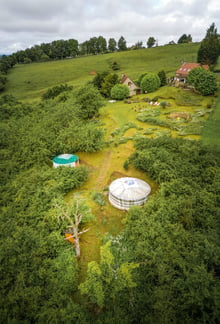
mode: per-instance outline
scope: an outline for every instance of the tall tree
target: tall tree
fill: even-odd
[[[108,42],[108,50],[111,52],[115,52],[117,49],[117,43],[115,39],[114,38],[110,38]]]
[[[98,43],[99,52],[97,53],[106,53],[107,49],[107,44],[106,40],[103,36],[99,36],[97,41]]]
[[[125,38],[124,38],[122,35],[118,41],[118,47],[119,51],[123,51],[127,50],[127,47]]]
[[[97,88],[90,84],[87,85],[79,89],[75,101],[77,108],[78,112],[78,116],[83,119],[89,119],[94,117],[97,116],[99,110],[103,105],[103,99]]]
[[[208,64],[211,69],[217,64],[218,58],[220,54],[220,42],[219,35],[217,32],[217,28],[215,27],[215,23],[212,23],[210,27],[208,29],[205,37],[201,43],[200,47],[197,54],[197,61],[202,64]]]
[[[147,47],[150,48],[154,46],[156,42],[156,39],[153,37],[149,37],[147,41]]]
[[[189,35],[183,34],[179,39],[177,43],[179,44],[183,43],[187,43],[192,42],[192,37],[189,33]]]

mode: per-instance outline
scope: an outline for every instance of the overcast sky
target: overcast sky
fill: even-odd
[[[0,0],[0,53],[8,54],[38,44],[55,40],[73,38],[81,42],[95,36],[104,36],[107,40],[114,37],[117,42],[120,36],[124,36],[128,46],[134,44],[138,41],[142,41],[145,47],[147,39],[151,36],[158,40],[158,44],[162,45],[172,40],[177,41],[182,34],[191,34],[194,42],[200,41],[204,38],[207,28],[214,22],[220,34],[220,0]]]

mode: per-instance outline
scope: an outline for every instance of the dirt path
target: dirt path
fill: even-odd
[[[102,189],[103,185],[104,185],[103,182],[105,178],[111,164],[111,162],[112,150],[108,151],[107,151],[104,158],[102,162],[102,164],[99,170],[99,172],[97,178],[95,182],[95,189],[100,190],[98,189]]]

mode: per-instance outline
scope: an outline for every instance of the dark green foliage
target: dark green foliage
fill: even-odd
[[[117,43],[115,39],[114,38],[110,38],[108,42],[108,50],[111,52],[115,52],[117,49]]]
[[[0,74],[0,91],[2,91],[6,88],[5,87],[7,80],[6,76],[2,74]]]
[[[184,43],[188,43],[192,42],[192,37],[189,33],[189,35],[183,34],[179,39],[177,43],[180,44]]]
[[[121,36],[118,41],[118,49],[119,51],[123,51],[127,50],[127,47],[125,38],[122,36]]]
[[[143,77],[141,81],[140,86],[142,90],[144,93],[153,92],[159,88],[160,84],[160,79],[157,74],[151,73],[149,73]]]
[[[92,81],[92,84],[97,88],[100,90],[102,86],[102,82],[103,84],[105,77],[110,73],[106,71],[100,73],[99,74],[98,72]]]
[[[120,65],[115,61],[114,60],[111,64],[112,71],[113,69],[115,71],[120,69]]]
[[[111,98],[118,100],[122,100],[128,97],[129,95],[129,90],[128,86],[121,84],[117,84],[113,86],[111,90]]]
[[[210,27],[208,29],[205,37],[201,43],[197,56],[197,62],[201,63],[202,64],[207,64],[212,68],[217,64],[218,58],[220,54],[220,43],[219,36],[217,32],[217,28],[216,28],[214,23],[212,23]]]
[[[147,75],[147,72],[146,72],[142,74],[141,74],[136,82],[139,87],[141,84],[141,80],[142,82],[143,77]]]
[[[148,48],[152,48],[155,44],[156,43],[156,39],[153,37],[149,37],[147,41],[147,46]]]
[[[13,96],[2,96],[0,104],[2,114],[1,133],[1,155],[2,159],[0,173],[1,210],[0,214],[1,240],[0,258],[1,262],[0,270],[1,294],[0,299],[5,301],[0,306],[1,322],[8,323],[67,323],[75,322],[84,323],[88,322],[87,314],[72,299],[73,293],[77,290],[78,280],[78,269],[74,249],[64,240],[63,233],[66,228],[66,224],[60,224],[53,218],[54,201],[63,200],[66,193],[81,186],[88,179],[88,170],[83,165],[76,168],[52,168],[52,157],[66,149],[74,137],[71,132],[77,129],[75,148],[82,149],[82,145],[88,150],[94,151],[102,140],[103,132],[93,123],[87,123],[76,118],[76,111],[71,100],[61,105],[48,100],[31,106],[17,102]],[[84,137],[81,141],[81,133]]]
[[[119,78],[117,74],[115,73],[109,73],[104,79],[100,90],[101,94],[105,96],[106,97],[110,97],[111,95],[111,90],[114,85],[118,84],[119,80]]]
[[[47,90],[47,92],[43,94],[42,98],[45,100],[46,99],[53,99],[62,93],[68,91],[70,91],[74,88],[71,86],[66,85],[68,84],[61,84],[61,85],[53,87]]]
[[[219,153],[204,147],[198,142],[167,138],[160,138],[155,140],[139,139],[136,143],[136,151],[130,158],[128,162],[145,172],[161,185],[157,194],[151,197],[143,208],[134,208],[130,210],[127,217],[125,230],[119,238],[113,240],[113,248],[119,262],[135,262],[141,265],[133,272],[133,279],[136,284],[136,288],[132,289],[132,295],[120,297],[121,301],[114,301],[123,304],[123,309],[125,313],[129,311],[129,322],[150,323],[196,323],[200,322],[217,323],[220,315],[220,288],[218,268],[220,260],[220,250],[219,239],[220,229],[218,216],[219,212],[219,182],[220,158]]]
[[[167,84],[167,80],[165,71],[163,70],[158,72],[158,76],[160,79],[160,86],[163,86]]]
[[[217,89],[217,85],[216,78],[215,74],[209,71],[204,70],[203,68],[199,67],[200,68],[196,68],[190,71],[188,76],[187,78],[187,82],[195,87],[195,89],[199,91],[202,95],[209,95],[214,94]]]
[[[77,115],[82,119],[90,119],[97,116],[100,108],[104,105],[103,99],[99,92],[93,85],[89,84],[79,89],[78,93],[77,91],[75,102],[77,107]]]

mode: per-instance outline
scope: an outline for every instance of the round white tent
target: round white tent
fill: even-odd
[[[79,163],[79,159],[77,155],[69,154],[62,154],[53,158],[53,167],[65,166],[76,167]]]
[[[143,205],[146,201],[151,191],[151,187],[144,181],[136,178],[128,177],[123,177],[125,178],[120,178],[115,180],[110,184],[109,189],[109,200],[112,205],[118,209],[127,210],[132,206],[137,205]]]

